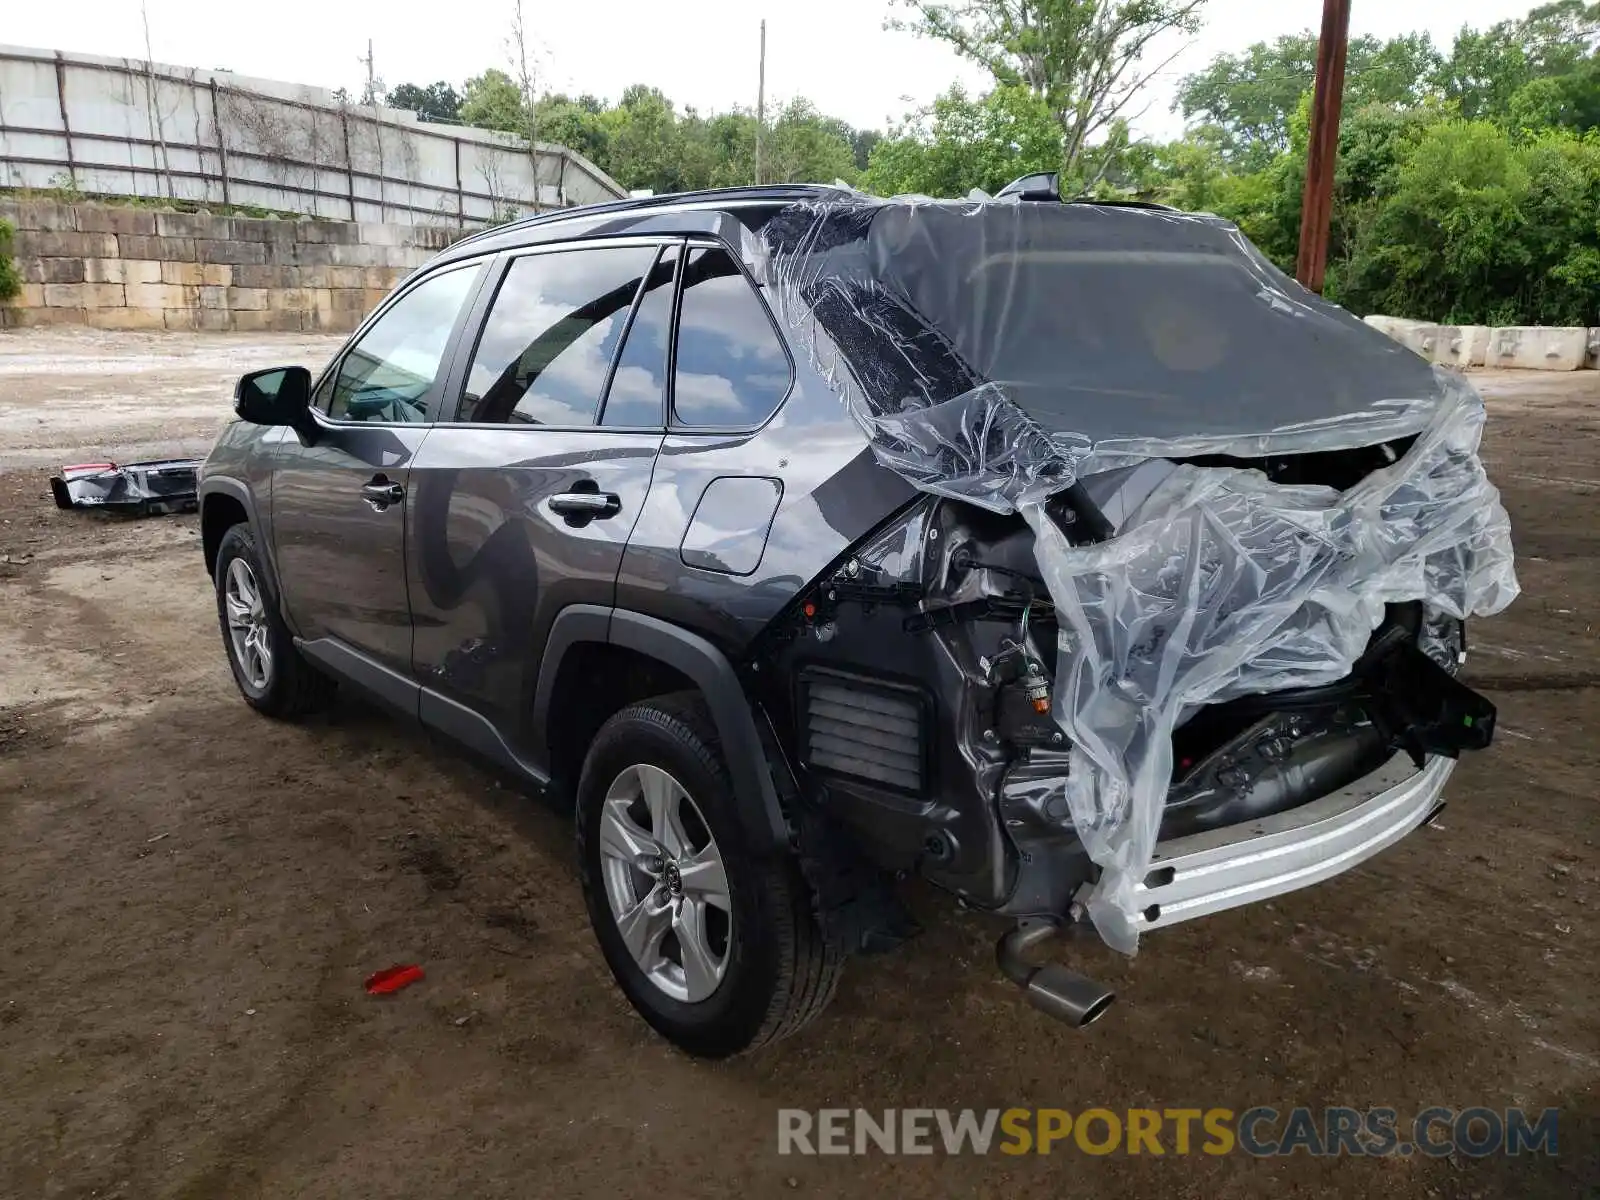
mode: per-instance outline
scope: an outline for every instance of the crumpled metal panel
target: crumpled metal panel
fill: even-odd
[[[103,508],[126,513],[149,514],[192,511],[197,507],[197,473],[202,461],[173,459],[121,464],[107,463],[68,465],[50,480],[54,500],[59,508]]]
[[[1214,217],[1060,204],[881,200],[841,193],[838,200],[794,204],[746,241],[746,256],[775,306],[869,436],[878,459],[923,490],[1025,518],[1060,626],[1053,713],[1073,745],[1062,805],[1102,873],[1088,910],[1105,941],[1129,954],[1137,947],[1137,889],[1149,869],[1172,774],[1172,731],[1188,711],[1230,698],[1339,681],[1351,671],[1391,602],[1419,600],[1458,618],[1499,612],[1518,595],[1507,516],[1477,454],[1485,416],[1481,399],[1464,379],[1435,369],[1277,272],[1232,226]],[[1124,518],[1112,540],[1075,546],[1045,513],[1045,500],[1086,476],[1151,460],[1220,455],[1251,458],[1372,446],[1414,438],[1409,450],[1352,489],[1281,485],[1240,466],[1177,464]]]

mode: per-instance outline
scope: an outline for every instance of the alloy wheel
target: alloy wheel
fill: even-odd
[[[732,911],[724,862],[702,814],[686,790],[667,771],[644,763],[622,770],[608,789],[599,820],[599,846],[604,887],[611,912],[623,941],[640,970],[661,992],[683,1003],[697,1003],[711,996],[727,971],[732,929]]]
[[[228,565],[224,591],[224,600],[231,653],[241,673],[252,688],[265,691],[271,680],[273,663],[268,619],[262,592],[248,562],[242,558],[234,558]]]

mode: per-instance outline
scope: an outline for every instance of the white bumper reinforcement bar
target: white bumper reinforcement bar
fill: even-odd
[[[1345,871],[1394,843],[1426,821],[1441,806],[1440,796],[1456,762],[1435,757],[1420,772],[1405,754],[1397,754],[1379,769],[1337,792],[1292,810],[1231,827],[1159,843],[1149,872],[1138,890],[1142,932],[1304,888]]]

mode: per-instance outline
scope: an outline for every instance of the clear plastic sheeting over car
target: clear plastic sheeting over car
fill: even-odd
[[[1150,868],[1173,770],[1172,732],[1196,707],[1244,696],[1335,682],[1349,674],[1391,603],[1421,600],[1455,618],[1498,613],[1518,595],[1507,516],[1477,454],[1485,413],[1477,393],[1287,279],[1225,221],[1167,211],[1056,203],[887,201],[841,193],[837,200],[793,204],[747,242],[747,258],[772,301],[868,435],[877,457],[923,490],[1025,518],[1059,626],[1053,714],[1073,745],[1064,790],[1073,825],[1101,872],[1088,909],[1106,942],[1130,954],[1136,947],[1137,888]],[[1113,538],[1077,545],[1045,511],[1048,498],[1088,476],[1157,459],[1176,460],[1117,521]],[[1390,461],[1350,488],[1284,484],[1237,460],[1382,446]]]

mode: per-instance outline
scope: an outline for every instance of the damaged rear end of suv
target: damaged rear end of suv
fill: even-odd
[[[780,315],[867,434],[876,457],[922,493],[803,592],[758,645],[756,672],[805,778],[803,800],[886,870],[920,874],[970,905],[1017,921],[998,946],[999,967],[1045,1012],[1081,1026],[1105,1012],[1111,992],[1034,954],[1059,928],[1087,919],[1113,948],[1132,954],[1144,932],[1309,885],[1352,867],[1433,818],[1458,755],[1490,744],[1495,708],[1454,677],[1466,654],[1466,618],[1498,612],[1517,596],[1507,516],[1476,455],[1485,413],[1477,393],[1285,278],[1223,220],[1145,207],[1007,201],[958,203],[850,198],[791,206],[746,246]]]

